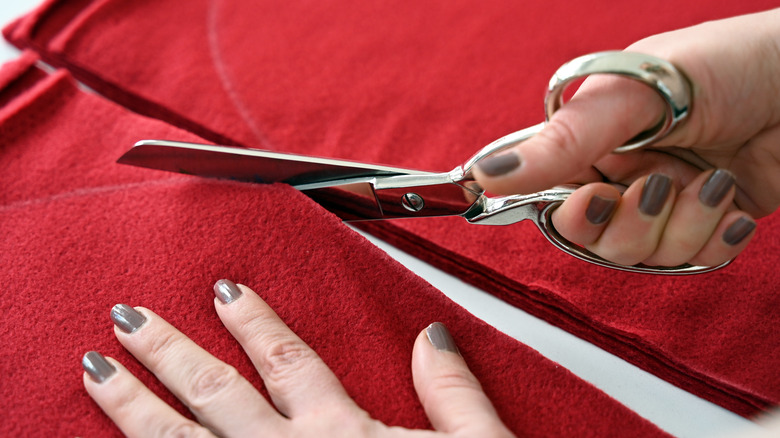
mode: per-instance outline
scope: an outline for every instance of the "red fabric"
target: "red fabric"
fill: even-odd
[[[114,161],[137,136],[173,137],[202,142],[198,137],[161,122],[139,116],[94,95],[79,91],[65,71],[44,75],[34,67],[35,57],[29,53],[0,71],[0,181],[0,275],[7,288],[0,303],[2,348],[0,399],[5,400],[0,436],[111,436],[120,434],[82,389],[80,359],[91,348],[118,359],[182,412],[190,415],[113,337],[108,312],[115,303],[149,306],[218,357],[233,364],[258,387],[263,386],[246,356],[215,316],[211,286],[220,277],[252,285],[282,317],[328,363],[360,405],[387,424],[415,427],[430,427],[413,391],[410,369],[411,349],[417,333],[432,321],[441,320],[450,327],[458,345],[508,426],[527,436],[667,436],[663,432],[584,381],[470,315],[300,193],[285,185],[262,186],[201,179],[118,165]]]
[[[85,0],[74,2],[53,2],[4,30],[7,37],[17,45],[35,48],[47,61],[68,67],[79,79],[127,107],[167,121],[214,141],[432,170],[449,170],[494,138],[541,120],[543,89],[551,73],[566,60],[588,52],[621,48],[642,37],[704,21],[777,6],[774,0],[706,2],[544,2],[456,1],[332,2],[240,1],[191,1],[185,11],[175,0],[137,1]],[[746,416],[780,401],[780,353],[779,274],[774,267],[780,247],[777,214],[760,221],[757,239],[733,265],[717,273],[687,278],[651,277],[602,269],[571,259],[549,246],[529,223],[505,227],[476,227],[456,218],[365,224],[366,228],[393,243],[684,388]]]

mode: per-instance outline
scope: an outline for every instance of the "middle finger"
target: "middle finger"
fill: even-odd
[[[671,179],[661,174],[653,174],[647,177],[636,180],[623,194],[622,199],[604,231],[596,242],[585,246],[591,251],[611,261],[626,265],[632,265],[642,262],[654,253],[659,241],[672,208],[675,192]]]

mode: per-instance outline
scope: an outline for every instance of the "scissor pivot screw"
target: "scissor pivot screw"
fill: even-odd
[[[418,212],[422,210],[424,206],[424,202],[423,198],[419,195],[415,193],[410,192],[403,195],[402,199],[402,203],[403,207],[410,211]]]

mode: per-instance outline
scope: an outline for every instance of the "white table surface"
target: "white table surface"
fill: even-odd
[[[683,438],[699,438],[729,435],[733,433],[759,429],[755,424],[733,413],[684,391],[648,373],[597,347],[520,310],[421,261],[372,236],[364,234],[364,236],[476,316],[538,351],[600,389],[671,434]],[[5,0],[0,3],[0,23],[7,23],[37,6],[41,0]],[[3,40],[0,44],[0,62],[11,60],[18,56],[19,52]]]

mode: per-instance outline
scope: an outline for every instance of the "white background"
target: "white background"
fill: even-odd
[[[688,438],[720,436],[740,431],[756,429],[756,425],[741,417],[679,389],[647,373],[600,349],[499,300],[371,236],[367,238],[475,315],[562,365],[607,393],[641,415],[675,436]],[[41,0],[4,0],[0,5],[0,23],[7,23],[37,6]],[[18,56],[18,51],[3,41],[0,45],[0,62],[5,62]]]

